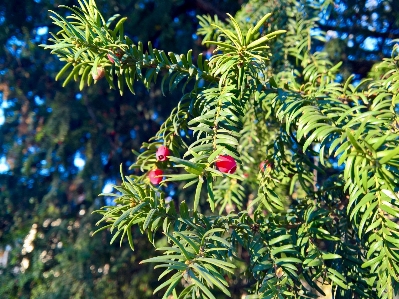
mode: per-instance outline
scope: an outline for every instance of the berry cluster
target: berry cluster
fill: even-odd
[[[223,173],[234,174],[237,168],[237,164],[234,158],[228,155],[220,155],[216,161],[215,164],[219,171]],[[164,171],[156,167],[148,173],[148,177],[150,181],[153,185],[158,185],[162,180],[162,178]],[[160,146],[156,152],[156,157],[157,161],[163,162],[167,161],[171,153],[169,149],[165,146]],[[267,160],[260,162],[259,168],[262,172],[269,171],[273,168],[272,163]]]
[[[149,177],[151,183],[155,185],[159,184],[162,180],[163,172],[161,169],[157,168],[155,168],[148,173],[148,177]],[[159,161],[163,162],[168,160],[168,156],[170,156],[170,151],[167,147],[163,146],[161,146],[157,149],[156,154],[156,159]]]
[[[237,164],[234,158],[228,155],[220,155],[216,161],[215,164],[219,171],[223,173],[227,173],[232,174],[237,170]],[[158,168],[154,168],[148,173],[148,177],[150,181],[153,185],[158,185],[162,180],[163,172],[164,171]],[[157,161],[164,162],[168,160],[168,156],[170,156],[170,150],[164,146],[160,146],[156,152],[156,157]]]

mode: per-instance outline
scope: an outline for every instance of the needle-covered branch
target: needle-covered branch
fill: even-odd
[[[134,44],[123,32],[124,17],[111,29],[115,17],[106,22],[93,1],[82,0],[79,7],[68,8],[73,12],[66,18],[54,12],[52,18],[61,31],[53,35],[52,44],[46,47],[67,63],[57,77],[67,74],[66,82],[80,79],[80,89],[105,76],[112,88],[115,75],[121,92],[125,83],[133,93],[135,81],[140,81],[148,88],[162,76],[162,86],[172,90],[184,81],[183,96],[154,137],[144,144],[131,168],[137,170],[135,175],[124,177],[122,186],[115,186],[117,193],[104,196],[115,196],[115,206],[107,206],[96,212],[103,215],[101,222],[114,234],[112,241],[126,236],[133,249],[132,225],[137,225],[157,248],[158,231],[162,231],[167,246],[158,247],[165,254],[142,261],[158,263],[157,268],[166,268],[159,278],[165,279],[155,291],[164,291],[164,298],[215,298],[218,291],[229,297],[231,277],[243,274],[250,285],[248,298],[282,298],[315,297],[323,293],[322,284],[329,284],[340,298],[393,298],[399,275],[399,226],[397,222],[399,215],[399,133],[396,109],[399,88],[398,47],[394,46],[392,57],[374,68],[373,77],[354,85],[353,76],[342,83],[336,81],[342,63],[332,64],[325,52],[314,51],[314,40],[323,41],[323,34],[312,36],[320,15],[328,10],[329,1],[316,5],[291,1],[285,10],[276,11],[272,2],[258,7],[263,14],[255,13],[256,18],[242,12],[224,22],[208,16],[199,18],[205,46],[212,47],[213,54],[208,61],[199,55],[194,65],[191,53],[179,55],[154,49],[149,42],[146,50],[141,42]],[[170,185],[187,196],[179,203],[168,195]],[[240,261],[245,261],[245,267],[239,272]]]

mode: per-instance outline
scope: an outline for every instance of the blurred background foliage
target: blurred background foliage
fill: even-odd
[[[109,246],[110,234],[103,232],[91,237],[98,216],[91,215],[92,211],[108,203],[106,198],[100,198],[96,195],[111,188],[111,184],[118,183],[121,163],[125,173],[129,174],[127,168],[135,159],[130,149],[139,149],[140,145],[154,135],[179,99],[179,92],[163,96],[159,86],[153,86],[149,92],[138,83],[136,87],[136,96],[127,91],[121,96],[103,81],[80,92],[76,84],[69,84],[65,89],[53,79],[63,64],[37,45],[46,43],[50,32],[56,30],[50,20],[48,10],[55,9],[61,4],[71,6],[76,3],[70,0],[19,0],[17,5],[15,1],[0,1],[0,62],[0,298],[153,298],[152,291],[158,285],[151,265],[138,265],[138,262],[154,255],[145,237],[135,239],[136,251],[132,252],[127,244]],[[356,81],[366,77],[375,63],[390,54],[392,40],[399,37],[399,2],[395,0],[338,0],[331,9],[329,18],[323,18],[314,34],[326,31],[326,40],[316,47],[325,48],[334,62],[343,61],[342,81],[354,72]],[[151,41],[156,48],[183,53],[192,47],[195,58],[199,52],[211,55],[201,44],[201,38],[195,34],[198,26],[197,14],[217,15],[221,19],[226,18],[226,13],[234,14],[242,8],[241,14],[251,14],[253,8],[244,1],[222,0],[100,0],[96,2],[107,18],[117,13],[128,17],[125,27],[127,35],[134,41]],[[175,199],[186,195],[176,193],[172,184],[169,195]],[[284,0],[275,0],[276,7],[284,8]],[[242,287],[237,283],[236,291]]]

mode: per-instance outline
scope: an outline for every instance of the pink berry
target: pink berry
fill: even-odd
[[[160,169],[152,169],[148,174],[148,178],[149,176],[150,182],[154,185],[158,185],[162,180],[163,171]]]
[[[219,171],[226,173],[232,174],[236,171],[237,167],[237,164],[234,158],[228,155],[223,155],[219,156],[216,162],[216,165]]]
[[[161,146],[157,149],[156,156],[156,157],[158,161],[167,161],[168,159],[167,155],[168,156],[170,156],[170,151],[167,147],[163,146]]]

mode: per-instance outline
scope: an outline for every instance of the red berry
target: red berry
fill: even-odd
[[[237,167],[237,164],[234,158],[228,155],[223,155],[219,156],[216,162],[216,166],[220,172],[227,173],[232,174],[236,171]]]
[[[157,149],[156,156],[157,160],[160,161],[166,161],[168,160],[167,156],[170,156],[170,151],[167,147],[163,146],[161,146]]]
[[[152,169],[148,174],[148,178],[149,176],[150,182],[154,185],[158,185],[162,180],[163,171],[160,169]]]
[[[95,80],[99,80],[105,76],[105,71],[103,67],[97,67],[96,72],[97,73],[92,73],[93,79]]]

